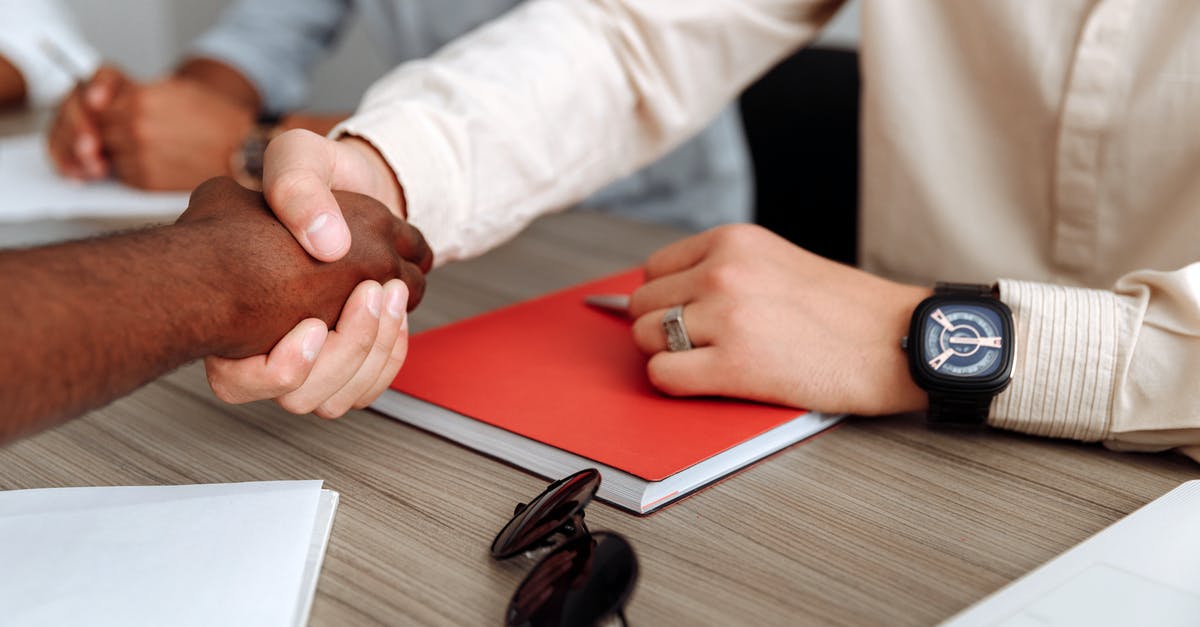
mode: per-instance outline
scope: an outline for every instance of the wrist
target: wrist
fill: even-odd
[[[171,272],[178,280],[171,282],[187,295],[179,294],[167,297],[178,306],[176,318],[178,328],[174,331],[189,349],[189,359],[196,359],[210,355],[229,355],[241,353],[263,335],[262,329],[257,328],[263,295],[272,292],[273,284],[286,279],[278,268],[247,263],[246,252],[238,243],[246,239],[246,226],[239,221],[211,217],[198,220],[181,221],[161,228],[160,233],[170,239]]]
[[[939,282],[932,296],[920,303],[914,311],[904,347],[914,382],[928,393],[928,420],[931,425],[960,425],[979,426],[986,423],[994,397],[1006,388],[1010,382],[1014,353],[1014,324],[1011,310],[997,299],[994,286],[977,284]]]
[[[918,386],[912,375],[907,355],[900,345],[900,339],[907,336],[914,311],[922,301],[934,293],[931,289],[918,286],[902,285],[893,301],[891,322],[889,327],[892,331],[887,347],[886,372],[888,384],[881,388],[890,391],[890,398],[883,399],[886,410],[880,413],[899,413],[923,411],[928,408],[928,393]]]
[[[357,168],[363,175],[364,189],[371,190],[366,194],[381,202],[391,210],[393,214],[403,219],[407,217],[406,205],[403,190],[395,174],[384,157],[369,141],[353,136],[338,138],[337,143],[347,151],[357,162]]]

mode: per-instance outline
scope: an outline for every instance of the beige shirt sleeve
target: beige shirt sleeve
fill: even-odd
[[[702,127],[750,81],[814,35],[842,3],[837,0],[712,0],[700,2],[669,0],[529,0],[505,16],[464,37],[429,59],[402,65],[372,86],[354,117],[335,128],[331,136],[352,134],[369,140],[389,162],[404,190],[409,220],[424,231],[439,264],[479,254],[507,240],[537,216],[570,205],[610,181],[655,159]]]
[[[989,421],[993,426],[1046,436],[1101,442],[1116,450],[1159,451],[1174,448],[1200,461],[1200,262],[1173,272],[1139,271],[1122,277],[1111,292],[1017,281],[1000,281],[1001,297],[1015,312],[1017,361],[1011,386],[994,401]]]

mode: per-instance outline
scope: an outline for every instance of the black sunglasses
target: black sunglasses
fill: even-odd
[[[513,517],[498,533],[491,546],[492,558],[503,560],[525,552],[562,542],[537,563],[518,587],[511,600],[506,615],[506,624],[510,627],[538,627],[594,625],[615,616],[625,625],[624,609],[632,595],[638,574],[637,558],[629,542],[620,535],[610,532],[589,533],[584,521],[584,508],[594,497],[602,479],[596,469],[587,469],[550,484],[547,489],[527,504],[517,504]]]

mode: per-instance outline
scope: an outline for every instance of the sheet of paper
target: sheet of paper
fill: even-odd
[[[320,480],[177,486],[72,488],[0,492],[0,605],[4,625],[295,625],[306,619],[312,583],[305,581],[306,565],[314,580],[321,560],[312,556],[319,535],[322,551],[336,501],[326,498],[325,512],[319,516],[322,498]]]
[[[1200,614],[1200,517],[1200,480],[1185,483],[944,623],[949,626],[1000,625],[1007,627],[1037,626],[1042,627],[1085,625],[1091,627],[1138,625],[1196,625]]]
[[[54,171],[47,153],[44,136],[33,134],[0,138],[0,209],[0,222],[20,222],[48,219],[64,219],[82,217],[175,217],[186,208],[189,194],[185,192],[149,192],[137,190],[110,180],[86,183],[63,178]]]

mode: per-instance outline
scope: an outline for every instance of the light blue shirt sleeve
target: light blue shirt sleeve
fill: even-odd
[[[350,0],[290,0],[285,3],[274,0],[238,0],[224,10],[216,25],[196,40],[189,51],[192,56],[211,58],[236,68],[256,87],[266,112],[283,113],[300,107],[308,95],[310,70],[336,43],[352,13],[354,3]]]

